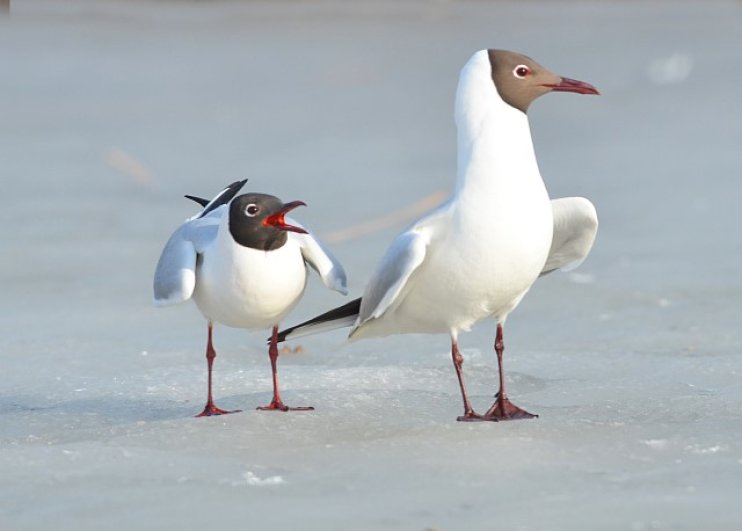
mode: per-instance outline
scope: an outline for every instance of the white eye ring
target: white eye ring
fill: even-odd
[[[528,66],[524,65],[520,64],[522,65],[517,65],[513,70],[513,74],[516,78],[521,79],[523,79],[528,76],[531,72],[530,68]]]
[[[259,213],[260,209],[256,204],[252,203],[246,206],[244,210],[245,214],[249,217],[254,217]]]

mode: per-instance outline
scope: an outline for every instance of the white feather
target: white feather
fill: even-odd
[[[303,234],[294,232],[289,233],[290,238],[294,240],[299,244],[303,258],[319,275],[326,287],[336,291],[344,295],[348,294],[346,273],[340,263],[323,243],[308,229],[300,223],[293,219],[286,217],[285,219],[289,224],[297,226],[307,231],[307,234]]]
[[[157,264],[154,276],[154,302],[156,306],[164,306],[183,302],[191,298],[196,284],[196,274],[197,254],[215,240],[222,215],[226,212],[226,207],[219,207],[203,218],[191,217],[175,230],[164,247]]]
[[[590,201],[581,197],[571,197],[552,200],[552,205],[554,220],[553,238],[548,258],[544,266],[542,275],[555,270],[569,271],[577,267],[585,260],[591,249],[597,233],[598,221],[596,210]]]

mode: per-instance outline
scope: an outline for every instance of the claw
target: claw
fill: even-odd
[[[241,412],[243,410],[224,410],[218,407],[212,403],[207,403],[203,411],[199,414],[195,416],[196,418],[200,417],[221,415]]]
[[[537,418],[539,415],[532,414],[515,405],[507,398],[503,398],[499,397],[485,414],[484,417],[487,420],[494,420],[498,421],[513,420]]]
[[[464,415],[457,417],[457,421],[462,422],[470,422],[491,421],[498,421],[494,418],[488,418],[473,411],[467,411]]]
[[[290,411],[313,411],[315,408],[310,406],[306,407],[291,407],[287,406],[280,401],[273,400],[269,405],[255,408],[256,410],[267,411],[281,411],[285,412]]]

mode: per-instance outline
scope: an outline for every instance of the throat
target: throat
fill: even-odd
[[[278,249],[284,246],[288,240],[288,236],[286,232],[281,230],[271,228],[259,227],[248,227],[234,226],[230,223],[229,229],[233,239],[239,245],[257,250],[270,251]]]
[[[510,190],[522,187],[543,186],[536,160],[527,117],[524,113],[512,108],[492,112],[483,118],[476,128],[466,127],[459,127],[458,144],[458,159],[457,192],[462,192],[470,189],[474,193],[488,195],[500,191],[504,188]]]

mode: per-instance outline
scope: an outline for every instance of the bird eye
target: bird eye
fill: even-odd
[[[256,204],[249,204],[245,209],[245,214],[249,217],[254,217],[259,213],[260,209]]]
[[[519,65],[514,68],[513,73],[515,77],[522,79],[526,77],[530,72],[530,70],[527,66],[523,65]]]

